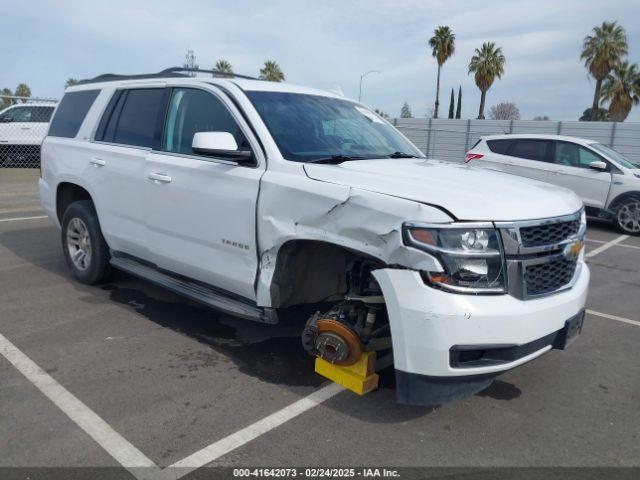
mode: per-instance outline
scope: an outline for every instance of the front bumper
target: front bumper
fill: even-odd
[[[474,384],[476,389],[487,385],[498,373],[511,369],[536,358],[551,349],[553,345],[540,340],[562,330],[567,320],[579,314],[585,307],[590,273],[587,265],[582,262],[580,273],[571,289],[539,299],[521,300],[509,295],[466,295],[450,293],[427,286],[417,271],[396,269],[383,269],[375,271],[374,275],[384,293],[391,328],[394,362],[398,380],[408,374],[423,376],[448,385],[467,383]],[[491,348],[506,349],[521,346],[512,350],[521,354],[506,353],[500,361],[468,363],[456,362],[452,351],[461,350],[467,350]]]

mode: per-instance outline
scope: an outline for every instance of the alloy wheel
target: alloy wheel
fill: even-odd
[[[630,201],[620,206],[617,213],[617,221],[620,227],[625,231],[631,233],[636,233],[640,232],[640,201]]]
[[[75,267],[83,271],[89,267],[92,253],[91,242],[88,230],[85,224],[81,219],[76,217],[69,222],[66,235],[67,241],[67,247],[69,255]]]

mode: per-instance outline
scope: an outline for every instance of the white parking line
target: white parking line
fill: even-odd
[[[149,459],[90,409],[55,380],[22,352],[5,337],[0,334],[0,354],[5,358],[37,388],[118,462],[139,478],[145,477],[151,472],[149,467],[159,470],[155,463]],[[136,470],[137,466],[141,470]]]
[[[12,218],[0,219],[0,222],[10,222],[15,221],[30,220],[47,218],[47,216],[46,215],[42,215],[40,216],[19,217]]]
[[[633,320],[613,315],[599,312],[587,309],[586,313],[597,316],[629,324],[637,326],[640,326],[640,321]]]
[[[602,245],[594,250],[590,251],[586,253],[585,257],[590,258],[603,252],[623,241],[629,238],[629,235],[622,235]]]
[[[640,246],[631,245],[623,244],[618,244],[615,246],[621,247],[640,250]],[[601,240],[589,239],[587,237],[586,241],[589,242],[600,244],[604,244],[609,243]]]
[[[176,469],[174,478],[179,478],[213,461],[255,439],[331,398],[345,389],[340,385],[332,383],[307,396],[239,431],[234,433],[171,465],[168,470]]]
[[[0,354],[5,358],[51,401],[117,461],[139,479],[177,479],[211,462],[261,436],[329,399],[345,390],[342,386],[332,383],[264,418],[202,449],[164,469],[160,468],[81,401],[61,385],[0,333]]]

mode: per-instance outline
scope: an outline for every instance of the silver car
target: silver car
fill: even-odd
[[[595,141],[571,137],[555,135],[509,134],[482,137],[467,154],[465,162],[474,165],[534,179],[568,188],[580,196],[586,207],[588,215],[611,219],[622,232],[632,235],[640,235],[640,164],[633,162],[611,148]]]

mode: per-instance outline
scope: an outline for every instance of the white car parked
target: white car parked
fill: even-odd
[[[17,104],[0,111],[0,166],[39,166],[40,146],[46,135],[50,119],[55,107],[50,103],[30,103],[28,104]]]
[[[640,235],[640,165],[632,162],[613,149],[595,141],[565,136],[551,135],[510,134],[482,137],[466,155],[466,162],[478,166],[538,180],[569,188],[581,197],[586,207],[588,215],[611,219],[622,232],[634,235]]]
[[[399,402],[434,405],[472,394],[488,386],[496,375],[534,359],[554,348],[563,350],[581,330],[590,274],[584,259],[585,216],[581,200],[567,189],[553,191],[544,183],[428,159],[397,130],[365,106],[335,94],[309,88],[245,78],[190,77],[176,68],[153,75],[99,77],[68,89],[56,111],[42,149],[42,175],[38,185],[43,208],[61,229],[63,253],[73,277],[89,285],[105,280],[110,267],[121,269],[235,316],[266,323],[279,322],[283,312],[299,312],[302,347],[316,357],[316,370],[361,394],[376,386],[375,360],[394,363]]]

